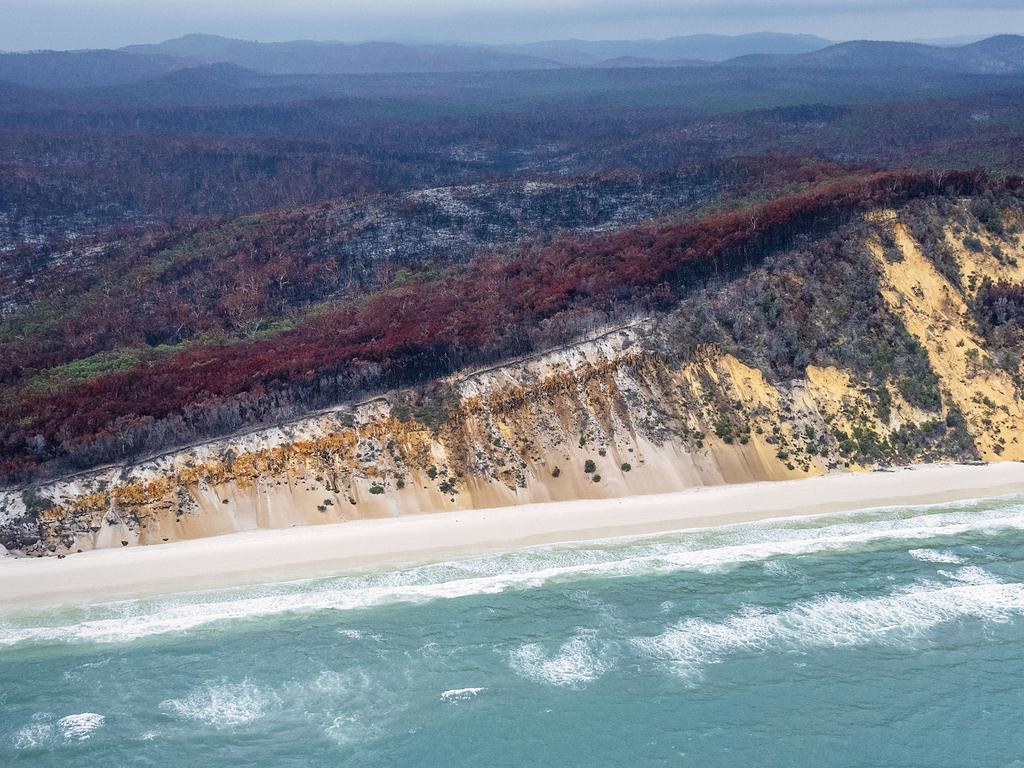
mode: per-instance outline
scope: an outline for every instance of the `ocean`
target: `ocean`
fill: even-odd
[[[560,545],[397,570],[53,609],[0,613],[0,766],[137,766],[207,768],[226,766],[473,766],[821,766],[910,767],[1024,766],[1024,498],[1005,497],[926,507],[898,507],[664,535]]]

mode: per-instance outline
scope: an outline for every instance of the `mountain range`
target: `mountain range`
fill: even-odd
[[[720,62],[740,56],[758,54],[787,55],[808,53],[831,45],[830,41],[815,36],[772,33],[760,33],[736,36],[712,35],[706,34],[674,37],[658,40],[615,40],[593,41],[575,39],[502,46],[505,51],[535,56],[574,66],[592,66],[620,59],[645,59],[657,62],[698,60],[708,62]]]
[[[762,66],[852,69],[926,70],[978,74],[1014,74],[1024,71],[1024,37],[1016,35],[999,35],[966,45],[951,47],[898,42],[853,41],[795,55],[775,54],[754,54],[733,59],[730,64]]]
[[[342,75],[423,73],[537,71],[572,68],[674,67],[715,65],[769,68],[808,68],[854,70],[911,70],[971,74],[1014,74],[1024,72],[1024,36],[1002,35],[960,46],[897,42],[856,41],[832,44],[822,38],[800,35],[764,34],[733,37],[701,35],[660,40],[620,41],[567,40],[503,46],[402,44],[394,42],[347,43],[308,41],[265,43],[194,34],[156,44],[131,46],[116,50],[47,51],[0,54],[0,81],[47,89],[76,89],[115,86],[147,81],[187,69],[225,63],[268,75]]]

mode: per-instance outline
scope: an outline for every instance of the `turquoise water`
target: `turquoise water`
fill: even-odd
[[[738,526],[711,531],[559,546],[396,571],[114,603],[58,611],[0,614],[0,765],[79,766],[572,766],[985,766],[1024,765],[1024,499],[1007,498],[941,506],[882,509],[847,515]]]

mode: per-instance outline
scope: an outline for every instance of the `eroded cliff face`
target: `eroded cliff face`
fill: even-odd
[[[877,240],[869,240],[868,244],[882,271],[881,292],[888,307],[927,351],[929,362],[942,383],[946,404],[952,403],[963,413],[980,458],[987,461],[1024,459],[1024,403],[1012,372],[996,367],[977,332],[969,305],[985,279],[1021,283],[1024,278],[1024,255],[1021,251],[1019,235],[1014,238],[1017,247],[1009,253],[980,228],[975,234],[957,235],[951,227],[945,230],[947,245],[956,258],[964,288],[960,289],[939,271],[893,212],[886,212],[880,226],[891,226],[900,260],[887,259]],[[964,243],[971,238],[972,248]]]
[[[941,394],[926,407],[909,403],[895,380],[873,381],[837,365],[805,365],[802,375],[782,382],[715,345],[701,345],[675,355],[659,318],[644,319],[564,349],[462,375],[444,383],[451,396],[444,418],[427,425],[397,395],[319,414],[288,425],[196,446],[131,466],[111,468],[0,495],[0,542],[13,551],[42,555],[188,539],[235,531],[548,501],[658,493],[706,485],[803,477],[882,464],[929,461],[1024,459],[1024,409],[1017,387],[1022,371],[994,363],[970,310],[985,279],[1024,283],[1024,248],[1013,226],[996,240],[970,225],[949,224],[942,233],[961,279],[950,279],[925,252],[897,211],[874,212],[858,231],[871,262],[877,299],[923,348]]]

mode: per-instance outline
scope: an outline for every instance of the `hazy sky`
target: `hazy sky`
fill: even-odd
[[[733,34],[768,30],[812,33],[836,40],[859,38],[907,39],[1024,31],[1024,0],[81,0],[0,0],[0,49],[112,47],[138,42],[154,42],[190,32],[204,32],[261,40],[282,40],[300,38],[351,40],[401,38],[509,42],[574,37],[601,39],[656,37],[707,32]]]

